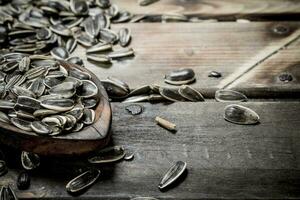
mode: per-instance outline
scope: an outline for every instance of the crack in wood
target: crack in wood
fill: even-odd
[[[234,84],[238,84],[241,79],[247,74],[255,68],[259,66],[260,66],[260,64],[266,61],[272,57],[280,52],[281,50],[286,48],[291,45],[295,42],[300,38],[300,30],[298,29],[295,34],[297,35],[288,41],[279,48],[275,50],[263,58],[259,60],[251,66],[245,70],[241,69],[236,73],[234,73],[226,79],[221,82],[218,88],[227,89],[231,88]],[[239,71],[241,70],[242,72]]]

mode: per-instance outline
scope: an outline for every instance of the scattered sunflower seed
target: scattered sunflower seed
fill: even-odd
[[[257,113],[249,108],[239,105],[233,104],[225,107],[224,118],[226,120],[232,123],[244,125],[247,125],[258,124],[260,119]]]
[[[3,200],[16,200],[18,199],[11,187],[9,185],[7,186],[2,186],[0,192],[0,199]]]
[[[195,81],[195,74],[193,70],[188,68],[183,68],[181,69],[175,70],[170,73],[166,75],[165,76],[165,82],[169,84],[176,85],[180,85],[187,84],[191,83]]]
[[[221,102],[243,102],[248,100],[246,96],[243,94],[239,92],[232,90],[217,90],[215,93],[215,97],[216,101]]]
[[[125,151],[123,147],[119,146],[114,146],[112,147],[108,147],[101,150],[94,156],[88,159],[89,162],[95,164],[99,164],[115,162],[120,160],[124,158],[125,154]]]
[[[6,163],[4,160],[0,160],[0,177],[7,173],[8,171]]]
[[[29,172],[24,171],[22,172],[18,175],[17,182],[17,186],[19,190],[25,190],[29,188],[30,184],[30,177],[28,173]]]
[[[178,92],[180,95],[186,99],[187,99],[194,102],[202,101],[206,101],[205,100],[202,94],[198,91],[190,86],[186,85],[183,85],[179,88]]]
[[[167,187],[176,181],[183,173],[186,169],[187,164],[185,162],[181,161],[177,161],[166,173],[162,178],[158,186],[160,188],[158,189],[163,189]]]
[[[38,167],[39,167],[40,163],[40,159],[38,155],[33,153],[22,151],[21,156],[21,162],[24,169],[28,170],[32,170]]]
[[[154,3],[160,1],[158,0],[138,0],[138,4],[141,6],[147,6]]]
[[[77,193],[89,187],[94,183],[96,182],[100,175],[100,170],[96,169],[91,169],[81,174],[70,181],[66,186],[66,190],[71,193]]]

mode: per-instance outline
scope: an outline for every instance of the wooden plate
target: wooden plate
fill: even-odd
[[[61,65],[68,69],[73,67],[89,73],[92,77],[92,81],[96,84],[99,90],[98,97],[99,95],[99,102],[95,110],[96,116],[94,124],[86,127],[81,131],[53,137],[39,136],[31,132],[27,132],[7,123],[0,122],[0,142],[7,145],[12,146],[21,150],[32,152],[42,155],[79,155],[86,154],[97,149],[102,148],[108,144],[110,137],[109,131],[111,123],[111,115],[112,117],[111,109],[107,94],[99,79],[91,72],[85,68],[72,64],[61,61]]]

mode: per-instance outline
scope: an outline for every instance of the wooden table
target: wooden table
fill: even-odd
[[[141,103],[146,109],[140,116],[131,116],[125,109],[126,104],[113,102],[112,145],[122,145],[136,154],[134,160],[120,162],[106,166],[99,166],[102,172],[99,181],[77,199],[127,199],[140,196],[151,196],[161,199],[216,199],[220,198],[235,199],[245,198],[249,199],[260,198],[271,199],[300,198],[300,84],[300,24],[298,20],[300,15],[300,1],[273,0],[263,1],[259,0],[203,1],[188,1],[162,0],[150,6],[139,8],[135,0],[115,1],[119,6],[135,14],[147,14],[159,16],[167,12],[181,13],[190,16],[198,16],[204,19],[217,19],[222,22],[205,21],[197,23],[134,23],[113,25],[113,30],[125,26],[131,28],[133,37],[131,45],[136,53],[134,58],[115,62],[109,68],[84,61],[87,67],[103,80],[108,76],[115,76],[127,82],[132,89],[147,84],[155,83],[163,85],[164,74],[174,69],[185,67],[193,68],[196,74],[197,80],[192,86],[200,90],[208,100],[206,102],[192,103],[155,104]],[[41,168],[31,174],[32,182],[29,190],[16,192],[21,199],[73,199],[65,190],[66,182],[88,167],[85,157],[74,160],[62,158],[42,158]],[[214,93],[219,88],[235,89],[245,93],[249,98],[249,102],[240,103],[256,111],[261,116],[261,124],[253,126],[244,126],[228,123],[223,118],[223,111],[226,104],[213,101]],[[163,193],[157,187],[161,176],[177,160],[187,161],[188,173],[173,187]],[[178,132],[174,134],[156,125],[153,119],[157,116],[164,117],[177,124]],[[8,174],[0,179],[1,184],[11,184],[15,188],[16,175],[20,170],[11,157],[11,168]],[[281,82],[278,77],[282,73],[292,74],[293,80],[287,83]],[[223,76],[218,79],[206,76],[212,70],[220,71]],[[73,54],[84,58],[84,49],[79,46]],[[275,30],[280,26],[289,30],[283,34]],[[235,22],[240,18],[252,20],[251,22],[243,21]]]

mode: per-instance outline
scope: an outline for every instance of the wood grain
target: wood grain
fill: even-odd
[[[116,25],[112,28],[117,30],[124,26],[129,27],[132,31],[132,42],[131,46],[135,51],[135,57],[114,62],[112,66],[104,66],[98,63],[91,63],[85,60],[85,49],[81,47],[77,48],[73,55],[83,58],[87,68],[97,75],[100,79],[104,79],[108,76],[115,76],[128,83],[131,88],[133,89],[143,85],[155,84],[165,85],[163,81],[165,74],[175,69],[185,67],[195,69],[197,81],[192,85],[201,91],[205,97],[214,97],[214,93],[217,89],[222,88],[235,79],[246,72],[258,63],[293,41],[300,35],[299,28],[300,23],[296,22],[284,22],[278,23],[256,22],[244,24],[226,22],[228,23],[206,24],[180,23],[162,24],[148,24],[144,23],[136,24]],[[279,25],[283,25],[288,26],[290,31],[286,34],[281,35],[274,33],[273,28]],[[222,73],[222,78],[209,78],[208,75],[211,70],[215,70]],[[247,89],[260,90],[255,84],[249,84]]]
[[[291,44],[286,47],[281,49],[265,61],[261,63],[252,70],[245,74],[245,75],[227,87],[230,88],[242,91],[250,96],[256,96],[275,97],[276,95],[283,96],[286,98],[292,97],[293,98],[300,98],[300,40],[299,38]],[[280,81],[279,76],[282,74],[288,74],[292,76],[292,81],[288,82],[284,82]]]
[[[242,104],[257,112],[261,118],[260,125],[248,126],[236,125],[223,120],[223,111],[226,104],[213,102],[205,103],[175,103],[170,105],[156,104],[142,104],[145,108],[145,112],[138,116],[131,116],[125,109],[126,104],[113,104],[113,120],[112,127],[113,139],[112,144],[121,145],[135,153],[135,159],[130,162],[123,161],[115,164],[98,166],[102,171],[102,175],[99,181],[91,188],[77,199],[127,199],[138,196],[153,196],[159,199],[201,199],[232,198],[245,199],[264,198],[269,199],[300,198],[299,188],[300,184],[300,143],[299,130],[300,126],[299,103],[274,103],[254,102]],[[83,170],[90,166],[63,158],[48,159],[42,160],[41,169],[32,172],[32,184],[30,189],[26,191],[16,191],[19,197],[26,199],[43,197],[49,199],[71,199],[70,195],[66,193],[64,186],[72,177],[79,173],[79,169]],[[169,190],[162,192],[157,188],[160,178],[169,167],[177,160],[182,160],[187,162],[188,173],[186,178]],[[178,125],[178,132],[174,134],[156,125],[154,119],[157,115],[163,117]],[[0,184],[12,184],[14,188],[17,170],[10,169],[9,174],[1,178]],[[79,160],[84,161],[85,157]]]
[[[140,14],[159,15],[167,13],[178,13],[188,15],[200,16],[202,18],[214,18],[227,19],[249,17],[277,15],[284,17],[284,15],[290,15],[292,14],[299,17],[300,6],[300,2],[296,0],[267,0],[269,1],[253,0],[250,1],[246,0],[230,0],[232,1],[212,0],[162,0],[151,5],[144,7],[138,5],[137,0],[128,0],[124,1],[118,0],[111,1],[115,3],[122,9],[127,10],[134,14]]]

